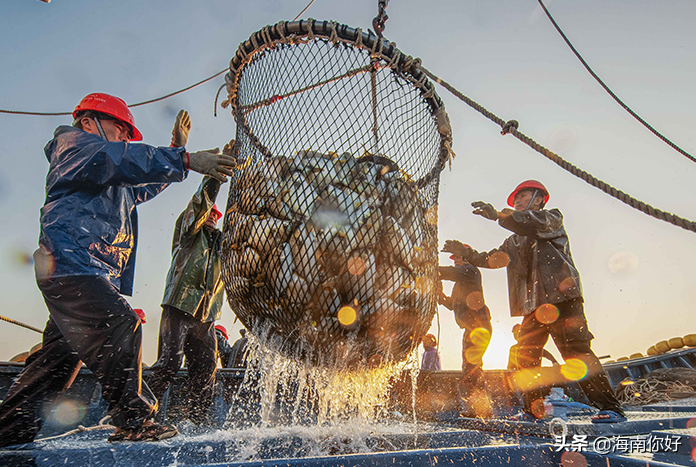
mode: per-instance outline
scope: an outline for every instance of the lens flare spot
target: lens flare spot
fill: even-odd
[[[63,400],[54,407],[48,419],[54,424],[66,426],[73,425],[80,422],[83,418],[85,414],[85,407],[72,400]]]
[[[608,267],[611,272],[617,274],[630,274],[638,268],[639,261],[636,255],[630,252],[620,252],[613,255],[608,262]]]
[[[491,333],[488,329],[479,327],[472,330],[469,338],[473,345],[479,347],[487,348],[490,342],[491,337]]]
[[[507,267],[510,261],[509,256],[505,252],[499,251],[489,256],[488,263],[489,268],[500,268]]]
[[[556,130],[551,136],[548,143],[550,148],[555,152],[561,153],[565,152],[573,146],[576,140],[577,136],[576,131],[570,128],[564,127]]]
[[[474,291],[469,294],[466,298],[466,303],[469,308],[477,310],[481,308],[485,305],[484,298],[482,293],[478,291]]]
[[[537,399],[532,402],[531,407],[531,411],[535,418],[540,419],[544,418],[546,414],[546,410],[544,404],[544,400],[542,399]]]
[[[558,319],[559,315],[559,311],[557,307],[551,304],[545,304],[538,307],[535,311],[535,316],[538,321],[543,324],[549,324],[553,323]]]
[[[31,254],[25,251],[21,250],[16,250],[13,255],[14,259],[14,263],[20,266],[29,266],[33,265],[33,259]]]
[[[571,451],[565,451],[561,456],[561,467],[587,467],[587,462],[583,454],[579,452]]]
[[[689,428],[696,428],[696,418],[692,418],[688,420],[687,423],[686,427]]]
[[[358,256],[354,256],[349,259],[347,264],[348,272],[353,275],[356,276],[362,275],[366,268],[364,260]]]
[[[479,347],[473,347],[466,349],[464,357],[468,363],[474,365],[482,365],[482,360],[485,350]]]
[[[432,225],[437,225],[438,219],[438,204],[431,206],[426,212],[425,218],[428,223]]]
[[[560,370],[564,377],[570,381],[577,381],[583,379],[587,375],[588,371],[588,367],[582,360],[578,359],[571,359],[566,360],[565,364],[561,365],[561,370]]]
[[[349,326],[355,323],[357,319],[357,313],[355,309],[350,306],[344,306],[339,310],[338,315],[338,319],[341,324],[345,326]]]
[[[567,277],[559,284],[558,289],[562,294],[565,294],[574,289],[577,288],[575,279],[571,277]]]

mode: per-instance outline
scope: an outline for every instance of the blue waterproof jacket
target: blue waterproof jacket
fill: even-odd
[[[35,256],[37,279],[84,275],[105,277],[121,294],[132,295],[137,241],[137,205],[151,199],[167,187],[169,183],[185,180],[188,172],[183,165],[184,148],[156,147],[140,144],[110,142],[75,127],[61,126],[55,130],[54,137],[44,148],[50,166],[46,181],[46,202],[41,210],[39,248]]]

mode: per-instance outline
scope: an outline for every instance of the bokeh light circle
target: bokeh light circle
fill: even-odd
[[[570,381],[577,381],[583,379],[587,375],[588,371],[588,367],[583,361],[579,359],[575,359],[571,358],[566,360],[565,364],[561,365],[561,369],[560,370],[564,377]]]
[[[500,268],[507,267],[510,261],[509,256],[505,252],[499,251],[489,256],[488,263],[489,268]]]
[[[469,338],[474,346],[486,348],[489,344],[491,339],[491,332],[485,328],[480,327],[472,330]]]
[[[362,274],[365,270],[365,263],[361,257],[357,256],[353,256],[348,260],[347,265],[348,272],[354,276],[358,276]]]
[[[561,467],[587,467],[587,461],[584,456],[584,455],[579,452],[571,451],[564,451],[561,456]]]
[[[551,324],[555,322],[558,318],[560,313],[557,307],[551,304],[544,304],[535,309],[535,316],[538,321],[543,324]]]
[[[343,306],[339,311],[337,316],[340,323],[345,326],[349,326],[355,323],[357,319],[357,313],[355,309],[349,306]]]
[[[468,307],[475,310],[479,310],[481,308],[485,305],[484,298],[482,293],[478,291],[474,291],[467,295],[466,299],[466,303]]]
[[[84,418],[85,412],[85,408],[83,405],[71,400],[63,400],[54,407],[49,418],[53,425],[54,424],[65,426],[70,426],[80,422]]]
[[[531,407],[531,411],[535,418],[540,419],[545,418],[546,414],[546,410],[544,404],[544,399],[537,399],[532,402]]]
[[[627,274],[631,273],[637,269],[639,263],[638,258],[633,252],[620,252],[613,255],[608,262],[608,267],[611,272],[617,274]]]

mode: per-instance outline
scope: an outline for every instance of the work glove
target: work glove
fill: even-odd
[[[185,147],[188,141],[188,137],[191,127],[191,120],[188,112],[182,109],[177,115],[172,133],[171,147]]]
[[[222,153],[224,155],[232,156],[233,152],[234,146],[236,142],[233,138],[227,143],[225,144],[223,148]]]
[[[219,148],[208,150],[195,152],[189,154],[189,165],[190,169],[204,175],[209,175],[223,183],[227,181],[226,175],[232,176],[234,174],[233,169],[235,165],[235,159],[228,155],[220,154]]]
[[[470,204],[475,208],[473,214],[480,215],[490,220],[496,221],[498,219],[499,215],[498,211],[491,204],[480,201],[475,201]]]
[[[443,247],[442,252],[448,252],[461,257],[468,261],[472,250],[468,247],[463,244],[459,241],[455,240],[446,240]]]

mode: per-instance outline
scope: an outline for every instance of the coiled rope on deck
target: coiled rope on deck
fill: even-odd
[[[428,77],[442,86],[455,96],[480,113],[501,127],[503,135],[509,133],[570,173],[624,203],[650,216],[696,233],[696,223],[668,212],[656,208],[635,198],[582,170],[562,158],[557,154],[538,143],[518,130],[518,123],[513,120],[507,122],[463,94],[448,83],[436,76],[424,67],[417,58],[413,63]]]

